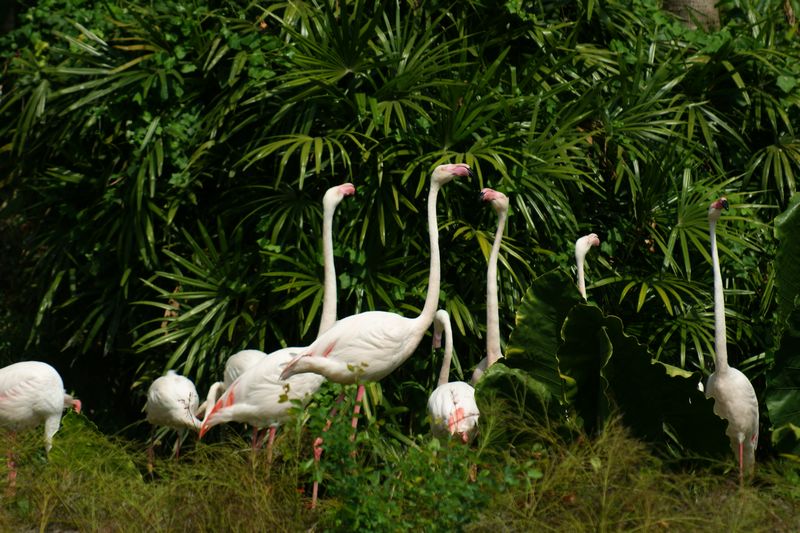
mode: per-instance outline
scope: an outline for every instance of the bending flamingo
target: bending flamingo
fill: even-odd
[[[475,389],[469,384],[461,381],[449,382],[449,372],[453,346],[453,337],[449,314],[444,310],[438,310],[435,315],[434,324],[433,347],[437,348],[441,346],[442,331],[445,337],[444,357],[438,380],[438,385],[429,398],[427,406],[433,435],[437,437],[448,437],[456,435],[465,443],[469,442],[476,436],[478,429],[479,410],[475,398]]]
[[[59,428],[63,410],[71,408],[80,413],[82,403],[65,392],[61,377],[51,365],[37,361],[17,362],[0,369],[0,426],[12,433],[35,427],[43,423],[45,448],[48,453],[52,447],[52,440]],[[8,453],[9,481],[13,486],[16,475],[13,453],[10,449]]]
[[[509,199],[505,194],[485,187],[480,193],[481,199],[491,204],[498,216],[498,222],[493,245],[490,255],[487,270],[487,303],[486,336],[487,356],[482,359],[475,369],[471,378],[471,384],[475,385],[488,368],[503,356],[501,351],[497,275],[497,267],[502,239],[509,206]]]
[[[715,398],[714,412],[729,423],[726,432],[730,440],[732,448],[738,459],[740,483],[743,483],[745,473],[752,473],[755,465],[755,451],[758,442],[759,420],[759,406],[753,386],[744,373],[728,365],[727,354],[725,316],[723,288],[716,239],[716,225],[723,209],[728,209],[728,201],[723,197],[712,203],[708,212],[714,285],[715,351],[715,372],[711,374],[706,383],[706,397]]]
[[[199,431],[201,421],[197,416],[199,409],[199,397],[194,384],[191,380],[178,374],[173,370],[169,370],[166,375],[160,377],[153,381],[148,390],[145,408],[147,420],[155,426],[166,427],[177,430],[179,434],[174,446],[173,451],[175,457],[179,456],[181,442],[185,438],[189,431]],[[151,443],[148,449],[148,456],[152,458],[154,442],[151,438]]]
[[[578,289],[583,299],[586,300],[586,292],[584,274],[584,264],[586,255],[591,248],[591,247],[600,245],[599,237],[593,232],[578,239],[575,243],[575,256],[577,268],[577,281]]]
[[[226,379],[234,377],[229,384],[225,383],[225,391],[205,417],[200,430],[201,438],[212,426],[232,421],[248,423],[254,427],[253,448],[258,445],[257,428],[270,427],[267,448],[267,457],[270,462],[277,426],[291,418],[291,409],[298,401],[303,404],[315,393],[326,379],[322,376],[307,374],[284,380],[279,377],[285,366],[301,348],[289,347],[259,357],[260,352],[248,349],[244,352],[258,352],[245,359],[242,351],[232,357],[242,359],[246,364],[252,359],[255,363],[237,376],[232,376],[226,364]],[[320,323],[320,332],[327,330],[335,323],[337,314],[336,281],[333,248],[332,225],[335,209],[344,198],[355,194],[355,187],[349,182],[329,189],[323,199],[323,235],[324,281],[323,306]]]
[[[430,267],[428,289],[424,305],[419,317],[407,318],[394,313],[381,311],[369,311],[343,318],[315,340],[309,347],[297,350],[297,354],[284,369],[281,375],[282,379],[305,373],[319,374],[337,383],[348,384],[358,383],[353,422],[354,429],[365,389],[363,383],[369,381],[378,381],[400,366],[417,348],[425,332],[432,322],[438,305],[440,282],[440,264],[436,205],[439,189],[454,178],[470,176],[469,166],[464,164],[450,164],[437,166],[432,175],[427,208],[430,249]],[[315,480],[311,505],[315,507],[318,485]],[[315,459],[321,453],[315,445]],[[314,444],[319,446],[320,438]]]

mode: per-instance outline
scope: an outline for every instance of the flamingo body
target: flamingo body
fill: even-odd
[[[202,424],[200,432],[201,438],[212,426],[232,421],[247,423],[257,428],[279,425],[289,419],[291,408],[295,406],[297,400],[304,405],[325,381],[325,377],[314,374],[297,375],[285,380],[279,377],[284,366],[294,357],[299,348],[285,348],[270,354],[236,379],[218,400]]]
[[[479,417],[480,413],[475,398],[475,389],[469,384],[461,381],[449,382],[449,371],[453,348],[452,331],[449,315],[445,310],[440,310],[435,314],[433,344],[434,348],[440,347],[442,332],[445,332],[445,344],[444,357],[439,376],[438,386],[430,395],[427,406],[433,435],[437,437],[450,437],[456,435],[465,443],[470,442],[477,434]]]
[[[11,431],[19,431],[32,428],[44,423],[45,450],[49,452],[52,447],[52,439],[59,428],[63,410],[70,407],[80,413],[81,405],[80,401],[65,393],[62,380],[57,371],[51,365],[38,361],[27,361],[13,364],[0,369],[0,426]]]
[[[752,473],[755,463],[755,451],[758,441],[758,429],[759,411],[757,398],[753,386],[749,380],[742,372],[735,368],[730,367],[724,372],[715,371],[709,378],[706,384],[706,397],[714,398],[714,413],[728,421],[726,433],[730,440],[732,449],[738,460],[743,473]]]
[[[186,429],[195,431],[199,430],[201,421],[196,416],[199,406],[199,397],[193,382],[189,379],[178,374],[173,370],[169,370],[167,374],[154,380],[148,390],[145,408],[148,422],[154,425],[168,427],[173,429],[182,430]]]

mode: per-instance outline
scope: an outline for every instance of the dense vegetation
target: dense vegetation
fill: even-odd
[[[469,162],[477,178],[447,186],[438,206],[443,265],[441,303],[455,320],[456,374],[466,374],[485,354],[485,272],[495,216],[476,202],[479,188],[488,185],[509,195],[512,203],[499,274],[502,338],[507,341],[509,369],[524,368],[534,346],[570,346],[567,328],[546,338],[524,318],[558,308],[558,327],[568,316],[603,330],[625,327],[612,339],[616,380],[651,387],[660,377],[640,381],[637,371],[654,359],[695,380],[713,371],[713,320],[706,212],[710,200],[726,194],[733,208],[719,227],[731,363],[752,378],[762,406],[761,458],[798,453],[800,381],[795,371],[800,328],[794,302],[800,287],[792,238],[798,226],[795,176],[800,168],[800,49],[792,1],[721,1],[722,29],[694,31],[661,10],[655,1],[501,2],[285,2],[248,4],[227,0],[167,0],[145,4],[127,0],[22,0],[15,30],[1,36],[0,143],[0,313],[0,364],[32,358],[53,362],[103,431],[141,437],[143,394],[149,381],[171,367],[194,379],[201,391],[218,377],[228,355],[246,347],[266,350],[313,341],[322,298],[321,199],[326,187],[346,181],[356,183],[357,197],[340,205],[334,227],[340,316],[372,308],[416,314],[424,299],[428,270],[424,198],[431,169],[440,162]],[[371,435],[393,435],[395,447],[370,436],[373,477],[362,482],[378,483],[387,465],[409,454],[409,476],[434,453],[413,436],[426,432],[424,405],[439,366],[425,340],[415,355],[390,377],[369,387],[367,416]],[[569,276],[574,240],[589,231],[599,233],[603,245],[588,258],[589,306],[564,306],[573,296],[565,290],[551,306],[536,293]],[[481,396],[534,416],[533,424],[556,424],[565,404],[541,399],[550,393],[538,382],[523,384],[538,397],[534,402],[486,388]],[[645,415],[623,420],[635,435],[667,447],[675,458],[704,438],[691,428],[673,432],[647,426]],[[556,430],[560,444],[504,427],[499,415],[481,438],[482,446],[538,441],[553,453],[593,426]],[[610,393],[606,413],[579,399],[598,396],[584,386],[574,405],[583,421],[605,421],[619,404]],[[328,385],[309,411],[310,427],[319,427],[337,387]],[[507,475],[516,483],[532,457],[527,446]],[[308,438],[298,427],[290,438]],[[520,502],[507,501],[509,515]]]

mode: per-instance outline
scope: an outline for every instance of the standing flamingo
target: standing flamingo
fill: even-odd
[[[715,372],[711,374],[706,383],[706,397],[715,398],[714,413],[728,421],[727,434],[731,442],[731,446],[738,458],[740,483],[743,483],[745,472],[751,473],[755,465],[755,450],[757,446],[759,426],[759,406],[753,386],[745,375],[737,369],[729,366],[727,356],[724,298],[716,239],[716,225],[723,209],[728,209],[727,199],[722,197],[711,204],[708,212],[714,285],[715,351]]]
[[[289,347],[278,350],[267,355],[254,350],[246,350],[233,355],[230,360],[236,358],[248,367],[237,376],[232,373],[239,368],[230,369],[226,364],[224,392],[207,414],[202,424],[200,432],[201,438],[212,426],[232,421],[248,423],[254,426],[253,447],[258,445],[257,428],[269,427],[269,437],[267,447],[267,457],[270,462],[277,426],[290,418],[292,406],[298,401],[304,404],[326,379],[322,376],[308,374],[284,380],[279,377],[283,368],[300,348]],[[328,189],[323,199],[323,236],[324,282],[323,304],[319,333],[327,330],[335,323],[337,314],[336,279],[333,249],[332,225],[335,209],[344,198],[355,194],[355,187],[349,182]]]
[[[166,375],[160,377],[153,381],[148,390],[145,408],[148,422],[154,425],[178,430],[179,434],[173,449],[174,456],[178,458],[181,443],[190,430],[195,431],[199,430],[201,422],[197,415],[199,411],[199,397],[194,384],[191,380],[178,374],[173,370],[169,370]],[[152,458],[154,442],[151,438],[151,443],[148,449],[148,455]]]
[[[15,432],[35,427],[44,422],[44,433],[45,449],[48,454],[52,446],[52,439],[59,428],[63,410],[71,407],[80,414],[81,402],[65,392],[61,377],[53,367],[43,362],[36,361],[16,362],[0,369],[0,427]],[[10,449],[8,453],[9,481],[13,486],[16,475],[13,453]]]
[[[600,245],[599,237],[593,232],[578,239],[575,243],[575,256],[577,268],[577,281],[578,289],[583,299],[586,300],[586,292],[584,276],[584,264],[586,255],[591,248],[591,247]]]
[[[334,382],[345,384],[358,383],[352,424],[355,429],[365,389],[363,383],[369,381],[378,381],[400,366],[417,348],[425,332],[432,322],[438,305],[440,285],[440,264],[436,207],[438,194],[441,187],[456,177],[462,177],[472,175],[467,164],[449,164],[436,167],[432,175],[427,208],[430,249],[430,263],[428,289],[424,305],[419,317],[407,318],[394,313],[381,311],[369,311],[346,317],[338,321],[308,347],[303,349],[287,364],[281,375],[282,379],[309,372],[322,375]],[[316,503],[318,484],[315,480],[312,497],[312,509]],[[319,458],[321,438],[315,441],[315,459]]]
[[[455,177],[470,175],[469,167],[465,164],[439,165],[433,172],[428,199],[428,222],[431,253],[428,289],[424,306],[418,318],[407,318],[392,312],[378,311],[368,311],[346,317],[338,321],[307,348],[302,349],[284,369],[281,376],[285,379],[293,375],[310,372],[323,375],[336,383],[349,384],[380,380],[401,365],[414,351],[433,320],[438,304],[440,284],[440,266],[436,204],[439,189]],[[357,403],[361,401],[364,389],[360,386]]]
[[[469,384],[461,381],[449,382],[449,372],[453,346],[453,337],[449,314],[444,310],[438,310],[435,315],[434,320],[433,348],[437,348],[441,346],[442,331],[445,337],[444,357],[438,380],[438,385],[429,398],[427,406],[433,435],[437,437],[448,437],[456,435],[465,443],[469,442],[476,436],[478,429],[479,410],[475,398],[475,389]]]
[[[488,368],[503,356],[501,351],[497,275],[497,266],[503,234],[509,206],[509,199],[505,194],[485,187],[480,194],[482,200],[491,204],[498,216],[498,222],[493,245],[490,255],[487,270],[487,303],[486,336],[487,356],[482,359],[475,369],[471,378],[471,384],[475,385]]]

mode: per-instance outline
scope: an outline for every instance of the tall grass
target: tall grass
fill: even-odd
[[[754,481],[739,488],[733,462],[678,462],[660,457],[614,421],[597,436],[576,435],[525,421],[525,439],[509,444],[498,429],[510,421],[486,412],[479,441],[471,447],[436,441],[425,435],[404,436],[383,424],[367,425],[352,442],[349,424],[336,424],[325,434],[326,450],[319,472],[312,464],[309,444],[316,433],[300,423],[283,428],[276,441],[274,462],[268,465],[263,452],[253,456],[248,442],[229,430],[219,443],[185,443],[185,453],[177,460],[167,457],[172,446],[165,445],[149,474],[144,443],[103,436],[83,415],[67,414],[49,458],[45,458],[39,430],[1,439],[4,450],[13,445],[19,470],[15,490],[5,489],[0,524],[2,531],[245,531],[348,531],[356,528],[367,531],[800,531],[800,477],[797,466],[777,460],[760,464]],[[319,509],[308,509],[309,486],[316,474],[324,481]]]

